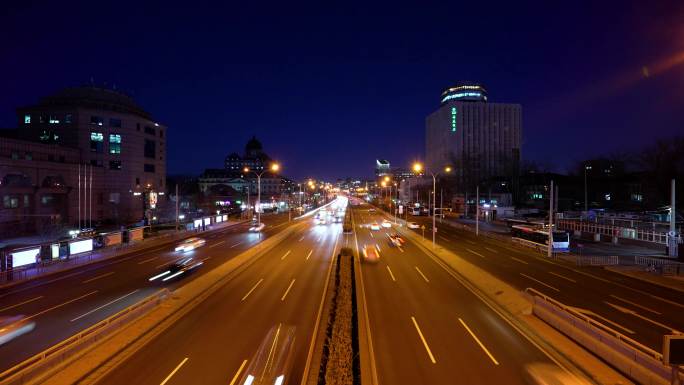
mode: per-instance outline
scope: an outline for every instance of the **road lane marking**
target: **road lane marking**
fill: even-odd
[[[561,278],[573,283],[577,283],[577,281],[573,279],[566,277],[560,274],[556,273],[552,271],[549,271],[549,274],[553,275],[557,277]]]
[[[397,247],[400,251],[400,252],[404,253],[405,252],[403,248],[401,246],[397,246]]]
[[[451,242],[449,239],[443,236],[439,235],[439,239],[440,238],[447,242]]]
[[[658,296],[652,295],[650,295],[651,297],[662,301],[670,304],[676,306],[684,308],[684,305]]]
[[[178,370],[185,364],[188,359],[188,357],[185,357],[176,367],[160,384],[161,385],[165,385]]]
[[[281,258],[281,260],[284,260],[291,252],[291,250],[288,250]]]
[[[429,280],[416,265],[415,268],[417,271],[428,284],[429,282]]]
[[[229,247],[232,248],[233,248],[243,243],[245,241],[240,241],[242,242],[239,242]]]
[[[7,307],[0,309],[0,313],[1,312],[15,308],[28,303],[33,302],[40,299],[44,297],[43,295],[36,297]]]
[[[523,273],[519,273],[520,275],[538,283],[547,287],[557,292],[560,292],[560,290],[545,283],[534,278]]]
[[[429,356],[432,363],[435,365],[436,361],[422,333],[416,320],[412,315],[411,318],[419,336]]]
[[[392,280],[396,282],[396,280],[388,264],[386,267],[390,275]]]
[[[604,303],[623,313],[632,315],[633,316],[669,331],[673,334],[681,334],[678,330],[669,326],[641,315],[635,311],[606,301]]]
[[[98,290],[93,291],[79,297],[70,300],[55,306],[49,308],[34,314],[28,317],[26,317],[27,320],[33,318],[48,312],[79,300],[94,294],[98,292]]]
[[[611,294],[610,297],[614,298],[626,303],[630,304],[634,306],[650,312],[659,315],[661,315],[661,313],[651,309],[644,306],[628,300],[622,298]]]
[[[301,242],[305,237],[306,236],[303,236],[297,241]]]
[[[468,248],[466,248],[467,251],[483,258],[487,258],[485,256],[479,253]]]
[[[281,301],[285,301],[284,300],[289,292],[295,281],[293,278],[290,284],[281,298]]]
[[[155,266],[155,269],[159,269],[160,268],[168,265],[174,262],[172,261],[168,261],[170,262],[166,262],[159,265]]]
[[[467,242],[474,245],[477,244],[477,243],[471,240],[466,239],[466,243]]]
[[[487,247],[484,248],[489,251],[494,253],[498,253],[498,251],[494,249]]]
[[[308,261],[313,252],[313,248],[307,255],[305,260],[306,260]]]
[[[374,238],[374,236],[372,232],[370,232],[371,239],[372,238]]]
[[[515,257],[510,257],[511,259],[520,263],[528,265],[529,263],[523,260],[519,259]]]
[[[152,257],[148,259],[141,261],[137,263],[139,265],[155,260],[159,258],[158,256],[156,257]]]
[[[481,348],[489,357],[495,365],[499,365],[499,363],[479,339],[472,331],[464,321],[460,318],[459,319],[459,320],[462,325],[468,332]]]
[[[111,272],[105,273],[95,277],[85,280],[81,282],[83,284],[91,282],[111,275],[115,273],[113,271]]]
[[[241,365],[231,381],[229,385],[235,385],[236,381],[237,381],[238,377],[242,371],[244,367],[248,361],[244,359]]]
[[[249,291],[244,297],[242,297],[241,301],[244,301],[258,286],[263,280],[263,278],[261,278]]]
[[[105,307],[114,303],[131,295],[139,291],[139,289],[137,289],[133,291],[120,297],[109,302],[90,311],[70,320],[70,322],[73,322],[91,314]]]
[[[224,241],[226,240],[222,241],[221,241],[214,244],[208,247],[208,248],[212,248],[220,245],[226,242]]]

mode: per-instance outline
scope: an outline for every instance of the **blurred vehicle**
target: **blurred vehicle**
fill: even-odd
[[[382,227],[387,228],[391,228],[391,222],[390,222],[387,220],[383,220],[382,223]]]
[[[175,249],[175,251],[185,252],[194,250],[195,249],[204,245],[206,242],[204,239],[196,237],[192,237],[185,240],[178,245]]]
[[[320,213],[319,213],[315,215],[314,219],[314,223],[317,224],[326,224],[325,216]]]
[[[421,227],[415,222],[407,222],[407,227],[410,229],[417,229]]]
[[[363,249],[363,254],[364,260],[365,262],[376,263],[380,258],[379,252],[377,248],[377,246],[364,246]]]
[[[198,261],[191,257],[187,257],[180,260],[168,266],[168,267],[165,271],[150,278],[149,277],[149,281],[153,281],[162,278],[162,281],[167,281],[184,273],[189,272],[203,264],[203,261]]]
[[[0,317],[0,346],[16,338],[33,330],[35,326],[35,322],[27,319],[22,315],[18,315],[14,316],[4,316]]]
[[[377,211],[373,208],[369,208],[368,211],[370,213],[374,213]]]
[[[263,223],[259,223],[252,226],[249,228],[249,232],[260,232],[265,228],[265,224]]]
[[[271,328],[260,345],[255,355],[238,383],[240,385],[286,385],[287,381],[294,357],[295,327],[281,324]]]
[[[371,230],[378,231],[380,230],[380,226],[377,222],[373,222],[372,224],[371,222],[370,228]]]
[[[525,365],[525,375],[527,382],[531,385],[588,385],[591,383],[583,379],[579,378],[555,365],[543,363],[534,363]]]
[[[403,245],[405,242],[405,240],[399,235],[395,233],[396,234],[390,234],[388,235],[390,242],[393,246],[399,247]]]

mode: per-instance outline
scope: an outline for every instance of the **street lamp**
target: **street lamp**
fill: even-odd
[[[587,170],[591,170],[593,166],[589,165],[585,165],[584,168],[584,197],[585,215],[587,215],[588,209],[588,202],[587,183]]]
[[[433,205],[432,222],[432,243],[434,248],[435,244],[436,226],[435,213],[436,215],[436,178],[439,172],[434,173],[425,171],[432,176],[433,180],[433,192],[432,190],[433,197],[432,201]],[[413,164],[413,169],[415,173],[420,174],[424,169],[423,165],[417,162]],[[449,174],[452,170],[451,166],[446,166],[442,171]]]
[[[249,167],[245,167],[243,171],[246,173],[253,172],[257,177],[258,185],[258,189],[257,206],[256,204],[257,212],[257,224],[259,225],[261,224],[260,215],[261,211],[260,200],[260,185],[261,177],[264,173],[268,171],[277,172],[280,168],[279,164],[273,162],[268,170],[263,170],[259,173],[255,171],[250,170]]]

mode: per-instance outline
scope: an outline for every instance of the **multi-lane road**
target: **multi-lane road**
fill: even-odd
[[[206,245],[191,252],[185,253],[174,252],[175,243],[158,246],[78,268],[65,272],[37,279],[0,291],[0,316],[23,314],[36,323],[35,330],[0,347],[0,372],[14,365],[150,295],[162,287],[157,283],[148,281],[149,277],[159,273],[169,264],[185,256],[191,256],[204,261],[204,265],[187,277],[169,282],[165,287],[175,288],[201,275],[230,258],[246,250],[267,237],[283,229],[287,225],[288,215],[270,215],[262,218],[267,227],[262,235],[247,232],[249,224],[240,224],[196,235],[206,239]]]
[[[621,275],[599,267],[578,267],[561,260],[547,258],[533,251],[516,247],[510,244],[483,236],[478,237],[472,232],[455,228],[446,223],[440,224],[438,219],[436,241],[438,245],[454,252],[459,256],[489,272],[496,277],[521,290],[532,288],[565,304],[574,307],[582,313],[659,352],[662,346],[662,336],[673,331],[684,331],[684,296],[681,292]],[[408,216],[408,220],[425,226],[425,236],[429,238],[432,227],[432,218]],[[417,228],[416,233],[421,235],[423,231]]]
[[[315,226],[310,222],[292,234],[228,282],[208,298],[105,376],[99,383],[108,384],[234,384],[251,362],[258,348],[271,328],[279,324],[296,327],[293,362],[288,378],[290,384],[299,383],[305,367],[328,271],[334,254],[344,244],[340,240],[341,224]],[[218,247],[214,250],[220,253],[222,248]]]

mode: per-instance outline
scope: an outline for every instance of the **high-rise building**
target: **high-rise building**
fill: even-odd
[[[460,83],[442,91],[440,107],[426,118],[426,164],[428,171],[441,169],[447,165],[451,166],[459,184],[457,189],[461,191],[474,189],[475,185],[491,178],[500,177],[515,179],[518,173],[521,149],[522,123],[522,110],[520,104],[489,103],[486,89],[482,85],[474,83]]]
[[[376,177],[384,176],[386,175],[390,175],[391,173],[390,162],[387,160],[381,159],[377,159],[376,162],[375,173]]]

